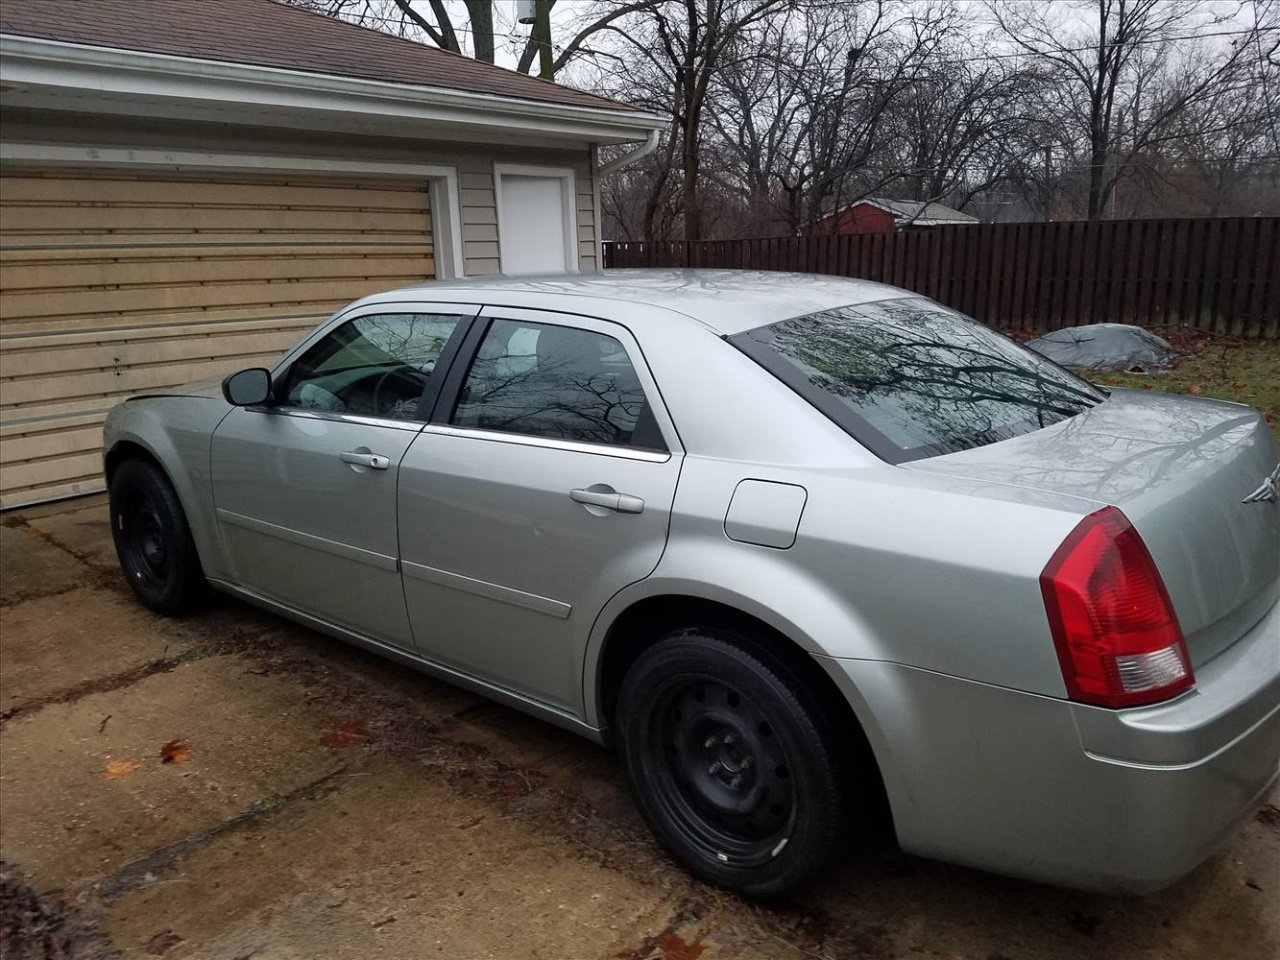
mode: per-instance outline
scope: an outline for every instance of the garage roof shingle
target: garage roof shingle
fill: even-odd
[[[0,5],[0,33],[104,47],[464,91],[534,101],[612,110],[634,110],[631,106],[411,41],[386,34],[272,0],[223,0],[202,3],[191,0],[18,0]]]

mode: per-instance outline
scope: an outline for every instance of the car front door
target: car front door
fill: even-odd
[[[477,309],[450,305],[435,311],[416,305],[398,308],[381,305],[357,311],[304,345],[274,377],[272,406],[237,407],[220,423],[212,438],[212,483],[220,533],[237,582],[257,594],[382,641],[411,650],[413,645],[400,579],[395,489],[401,460],[422,427],[437,384],[435,366],[448,346],[453,351]]]
[[[399,486],[401,548],[405,594],[419,652],[432,661],[575,715],[582,714],[582,655],[594,618],[612,594],[651,573],[663,553],[681,459],[674,432],[634,337],[621,326],[604,321],[526,310],[485,308],[446,382],[429,425],[414,441],[402,462]]]

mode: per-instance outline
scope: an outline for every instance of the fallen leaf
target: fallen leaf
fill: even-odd
[[[160,751],[161,762],[165,764],[179,764],[188,762],[191,750],[191,746],[184,739],[176,738],[163,745]]]
[[[131,758],[120,758],[109,761],[101,777],[106,780],[119,780],[136,770],[141,766],[140,762]]]
[[[149,954],[162,957],[185,940],[169,928],[155,935],[148,941],[144,950]]]
[[[657,945],[662,951],[662,960],[697,960],[705,950],[705,946],[700,942],[688,943],[677,933],[669,931],[659,937]]]
[[[321,737],[319,743],[326,748],[335,749],[361,744],[368,740],[369,734],[366,728],[356,721],[347,721],[340,724],[334,729]]]
[[[1196,384],[1189,387],[1188,392],[1189,394],[1197,396],[1201,395],[1204,391],[1202,385]]]

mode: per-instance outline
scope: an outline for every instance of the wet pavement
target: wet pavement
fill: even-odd
[[[855,860],[793,904],[762,906],[692,881],[659,852],[630,804],[609,753],[572,735],[227,598],[182,621],[156,617],[137,604],[118,574],[101,497],[3,515],[0,525],[0,855],[57,909],[74,913],[76,934],[87,956],[299,960],[433,957],[673,960],[828,958],[1220,958],[1272,960],[1280,956],[1280,796],[1240,828],[1224,850],[1171,889],[1144,898],[1112,899],[1009,880],[881,850]]]

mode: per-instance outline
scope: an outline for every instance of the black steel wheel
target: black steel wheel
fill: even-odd
[[[190,612],[206,595],[206,585],[184,512],[167,478],[154,465],[132,458],[119,465],[112,476],[109,489],[112,532],[118,558],[129,585],[146,606],[162,614],[175,615]]]
[[[829,716],[797,670],[744,638],[721,632],[683,631],[661,639],[642,653],[624,678],[616,716],[620,758],[637,805],[665,849],[700,878],[746,894],[767,897],[781,896],[812,880],[845,847],[853,821],[846,768]]]

